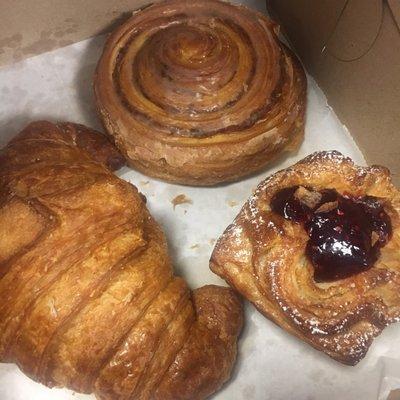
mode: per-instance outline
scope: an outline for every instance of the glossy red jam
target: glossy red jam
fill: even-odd
[[[303,224],[309,238],[306,248],[306,253],[314,267],[314,279],[318,282],[332,281],[345,278],[369,269],[375,263],[379,256],[380,250],[390,239],[392,232],[390,217],[386,214],[380,199],[371,196],[353,197],[339,194],[336,190],[330,189],[318,191],[305,187],[295,186],[280,190],[273,197],[271,201],[271,210],[289,220]]]

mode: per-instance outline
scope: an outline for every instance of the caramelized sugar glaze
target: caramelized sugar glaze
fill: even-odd
[[[218,241],[211,257],[210,267],[256,306],[265,315],[284,329],[341,362],[354,365],[364,357],[374,338],[389,324],[400,320],[400,192],[392,184],[389,171],[381,166],[360,167],[339,153],[332,151],[312,154],[294,165],[274,174],[262,182]],[[350,255],[343,250],[351,248]]]
[[[99,112],[108,131],[112,135],[132,166],[148,174],[165,179],[196,185],[205,185],[238,178],[259,169],[284,150],[297,146],[303,137],[306,85],[305,75],[297,59],[277,38],[278,28],[266,16],[246,8],[219,1],[209,0],[196,1],[172,0],[158,3],[139,11],[112,34],[106,45],[98,65],[95,81],[95,90]]]

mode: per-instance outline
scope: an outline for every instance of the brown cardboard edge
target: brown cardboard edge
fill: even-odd
[[[329,37],[329,30],[335,27],[334,15],[331,21],[325,21],[321,28],[321,19],[326,18],[326,7],[332,4],[328,2],[318,3],[314,0],[320,13],[316,16],[309,10],[314,1],[299,1],[285,0],[281,1],[267,0],[267,7],[272,17],[280,23],[283,34],[302,59],[306,68],[317,81],[340,120],[349,130],[368,163],[384,165],[391,169],[393,182],[398,186],[400,185],[400,115],[397,110],[400,105],[400,32],[386,1],[383,9],[382,26],[377,39],[377,47],[373,47],[363,59],[348,63],[337,60],[325,51],[324,44]],[[309,41],[311,36],[317,39],[310,45]],[[316,25],[324,31],[320,36]],[[303,6],[308,3],[308,9]],[[279,13],[274,9],[274,3]]]
[[[107,0],[99,0],[90,7],[88,3],[77,0],[70,0],[66,2],[62,0],[36,0],[27,14],[26,10],[26,2],[22,0],[2,0],[0,6],[0,13],[2,17],[2,24],[0,24],[0,66],[11,64],[30,57],[75,43],[88,38],[109,32],[122,22],[131,16],[133,12],[159,0],[115,0],[111,3]]]

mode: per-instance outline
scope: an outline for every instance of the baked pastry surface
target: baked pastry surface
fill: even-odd
[[[389,324],[400,320],[400,192],[392,185],[389,171],[381,166],[358,167],[349,159],[334,151],[314,153],[291,167],[278,172],[261,182],[255,192],[245,204],[239,214],[217,242],[210,261],[210,268],[249,300],[267,317],[284,329],[335,359],[346,364],[354,365],[364,357],[374,338]],[[343,277],[325,273],[330,279],[321,279],[315,266],[306,254],[310,238],[303,226],[274,212],[271,206],[276,195],[284,190],[297,186],[310,189],[308,195],[328,189],[334,189],[341,195],[356,199],[368,199],[383,207],[378,214],[385,219],[388,215],[392,224],[387,222],[389,234],[378,253],[378,259],[371,265],[365,265],[362,270]],[[341,211],[333,201],[318,209],[322,217],[333,208],[340,219]],[[345,226],[345,230],[353,229],[352,234],[358,235],[358,227]],[[350,246],[345,248],[344,258],[351,254]],[[341,235],[342,225],[333,227]],[[374,232],[368,240],[371,246],[374,240]],[[340,266],[331,262],[330,269]],[[312,196],[308,196],[307,202],[313,201]]]
[[[137,12],[110,35],[106,44],[95,75],[94,84],[98,110],[107,131],[114,137],[116,144],[126,157],[130,165],[146,174],[169,181],[195,185],[211,185],[219,182],[235,180],[258,170],[284,151],[296,149],[303,137],[306,90],[306,79],[303,69],[293,53],[277,39],[278,27],[264,15],[245,7],[214,0],[171,0],[157,3]]]
[[[54,124],[43,121],[30,124],[0,152],[0,361],[16,363],[25,374],[48,386],[64,386],[79,392],[94,393],[101,399],[204,399],[218,389],[229,378],[236,355],[237,338],[242,324],[242,306],[231,289],[214,286],[206,286],[191,292],[183,279],[174,277],[164,235],[147,210],[142,197],[134,186],[116,177],[108,170],[120,167],[125,162],[106,137],[79,125],[68,123]]]

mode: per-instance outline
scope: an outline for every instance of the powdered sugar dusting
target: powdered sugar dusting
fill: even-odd
[[[367,275],[363,281],[359,279],[357,285],[353,282],[326,286],[319,285],[316,293],[310,288],[312,297],[319,292],[330,295],[321,295],[320,310],[314,306],[319,300],[300,297],[295,293],[291,296],[287,289],[290,279],[296,280],[294,269],[290,267],[291,258],[284,254],[281,258],[267,258],[268,280],[260,276],[256,280],[262,280],[263,284],[269,286],[271,297],[283,312],[288,321],[307,336],[311,335],[315,344],[326,348],[328,353],[334,353],[352,363],[357,361],[364,356],[373,339],[388,323],[400,319],[400,315],[388,317],[388,311],[380,299],[378,293],[374,293],[374,288],[392,281],[387,273],[382,272],[373,276]],[[324,167],[337,170],[339,163],[349,165],[357,176],[365,176],[369,169],[365,167],[358,167],[347,157],[336,151],[315,152],[294,165],[271,176],[260,183],[239,214],[238,220],[242,219],[251,225],[253,244],[262,250],[266,244],[262,235],[255,235],[254,232],[275,231],[277,235],[284,235],[285,240],[288,240],[288,234],[277,227],[273,220],[268,215],[271,211],[269,205],[269,199],[285,177],[298,173],[297,168],[304,169],[304,165],[323,162]],[[308,282],[297,282],[297,287],[304,288],[302,296],[306,296]],[[242,227],[236,227],[237,233],[243,234]],[[373,295],[377,298],[377,303],[371,303]],[[304,171],[304,176],[310,177]],[[323,308],[326,301],[327,307]],[[260,269],[265,272],[266,268]],[[294,251],[292,247],[289,252]],[[290,278],[286,274],[291,274]],[[333,302],[330,306],[329,301]]]

